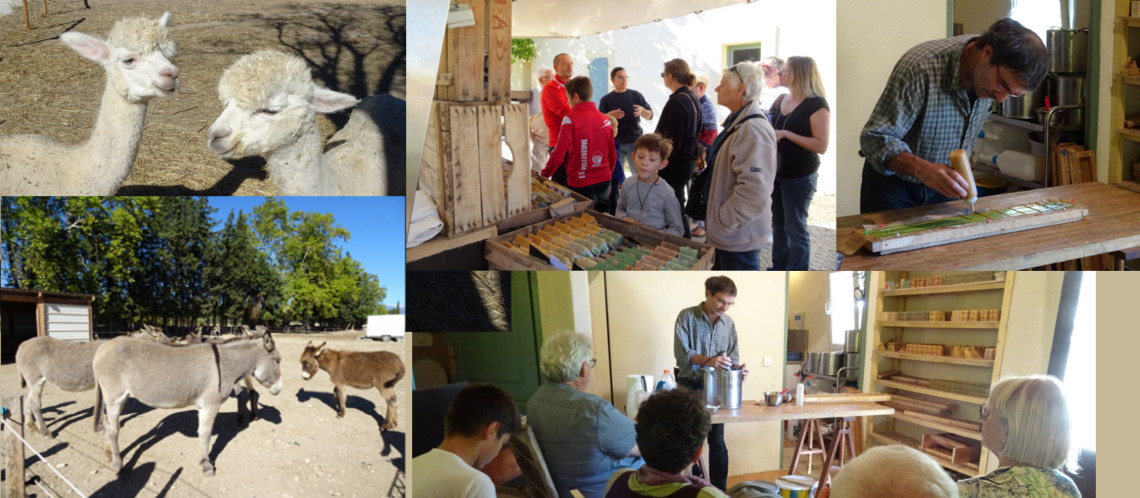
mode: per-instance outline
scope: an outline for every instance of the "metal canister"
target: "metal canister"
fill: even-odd
[[[713,367],[705,367],[702,369],[703,385],[703,390],[705,397],[707,406],[722,406],[719,397],[719,377],[717,374],[717,369]]]
[[[721,406],[725,409],[736,409],[740,408],[742,401],[742,393],[743,371],[734,366],[734,368],[729,370],[718,370],[719,383]]]

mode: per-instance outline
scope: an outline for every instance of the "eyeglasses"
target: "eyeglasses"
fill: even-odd
[[[665,77],[666,73],[665,72],[661,72],[660,75],[662,78]]]
[[[729,68],[729,71],[735,74],[738,80],[739,81],[743,82],[743,79],[739,73],[738,70],[737,66],[734,65]]]
[[[597,362],[597,359],[595,358],[591,358],[588,363],[590,368],[594,368]]]
[[[979,411],[979,415],[981,419],[986,419],[990,416],[991,412],[988,406],[988,402],[984,402],[984,403],[980,405]]]
[[[716,298],[719,304],[727,308],[732,306],[735,304],[734,301],[726,301],[720,298]]]
[[[999,66],[995,63],[995,73],[996,87],[995,91],[1003,93],[1008,96],[1019,97],[1023,96],[1024,92],[1020,95],[1014,93],[1010,86],[1004,81],[999,72]]]

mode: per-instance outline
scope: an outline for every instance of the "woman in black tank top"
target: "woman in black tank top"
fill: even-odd
[[[828,148],[830,115],[820,76],[814,60],[809,57],[789,57],[781,71],[781,81],[790,89],[790,93],[780,97],[772,106],[771,119],[777,140],[778,166],[772,195],[773,233],[772,270],[809,270],[811,252],[807,221],[808,209],[815,191],[820,161],[819,156]]]

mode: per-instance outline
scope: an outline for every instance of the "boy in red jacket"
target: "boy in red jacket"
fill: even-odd
[[[595,201],[594,209],[600,212],[609,212],[610,203],[610,181],[617,159],[611,122],[607,116],[598,111],[595,104],[589,101],[592,95],[592,85],[587,77],[579,76],[565,83],[571,110],[562,121],[557,143],[541,175],[548,178],[565,162],[568,176],[567,186],[582,195]]]

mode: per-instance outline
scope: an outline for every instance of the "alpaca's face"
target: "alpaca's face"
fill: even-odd
[[[60,38],[67,45],[85,57],[103,65],[107,73],[109,84],[125,98],[133,102],[144,102],[155,97],[166,97],[172,95],[179,85],[178,70],[168,59],[174,55],[175,47],[167,25],[171,15],[167,13],[157,20],[141,17],[120,20],[113,27],[106,41],[80,33],[72,32],[62,34]]]
[[[265,50],[243,56],[222,74],[218,87],[219,97],[224,106],[222,113],[209,128],[208,147],[224,158],[258,155],[267,157],[277,150],[292,144],[305,135],[317,136],[315,112],[334,112],[354,105],[358,102],[353,96],[332,91],[312,83],[307,65],[298,57],[280,52]]]

